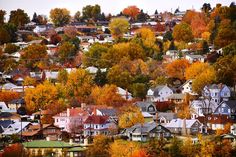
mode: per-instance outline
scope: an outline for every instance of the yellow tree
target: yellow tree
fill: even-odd
[[[201,93],[203,88],[207,85],[213,83],[216,79],[216,73],[213,67],[211,67],[205,70],[200,74],[193,80],[193,84],[192,85],[193,91],[199,94]]]
[[[55,8],[51,10],[50,13],[50,17],[55,26],[63,26],[69,23],[71,17],[70,15],[70,11],[65,8]]]
[[[138,150],[140,149],[140,145],[137,143],[128,141],[120,140],[115,140],[110,146],[110,152],[109,150],[111,157],[132,157],[133,153]]]
[[[50,105],[54,103],[57,99],[57,90],[55,86],[49,82],[47,81],[44,82],[44,83],[37,86],[33,89],[30,88],[26,89],[25,95],[26,107],[28,111],[29,112],[31,113],[39,110],[40,109],[45,109]]]
[[[193,40],[193,36],[192,31],[190,25],[184,22],[181,23],[176,25],[173,30],[173,36],[175,40],[180,41],[189,42]]]
[[[119,117],[119,127],[123,128],[127,128],[139,123],[144,123],[144,118],[139,108],[135,106],[129,105],[130,106],[125,106],[123,107],[123,111],[121,113]]]
[[[204,71],[211,66],[208,65],[210,64],[200,62],[196,62],[194,63],[189,67],[186,69],[185,77],[187,79],[185,80],[194,79],[198,76]]]
[[[70,97],[76,97],[82,102],[88,100],[88,98],[91,92],[91,90],[94,85],[92,77],[86,70],[82,69],[78,69],[74,71],[73,71],[68,75],[68,79],[66,84],[67,94]]]
[[[24,78],[24,80],[23,85],[26,86],[35,86],[37,82],[35,81],[37,80],[28,76]]]
[[[92,89],[91,96],[92,99],[96,105],[101,105],[114,106],[118,106],[122,105],[125,101],[124,98],[121,97],[121,95],[119,95],[117,90],[118,90],[116,86],[114,85],[106,85],[102,87],[99,87],[97,86]]]
[[[122,38],[124,33],[126,33],[127,32],[129,27],[129,23],[127,19],[123,17],[117,17],[119,18],[115,18],[111,19],[111,21],[109,25],[109,28],[113,37],[116,39]]]
[[[166,71],[169,77],[181,79],[179,80],[185,80],[185,73],[186,69],[190,66],[190,62],[189,64],[188,60],[184,59],[179,59],[181,60],[176,60],[171,63],[169,63],[166,67]]]

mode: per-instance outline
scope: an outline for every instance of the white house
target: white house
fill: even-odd
[[[172,94],[173,94],[173,90],[166,85],[160,85],[153,89],[149,89],[147,92],[147,100],[154,102],[163,102],[168,101],[168,97]]]
[[[203,93],[202,94],[207,97],[210,97],[212,102],[214,102],[218,104],[222,101],[228,101],[231,95],[231,91],[229,87],[225,85],[221,84],[217,85],[216,84],[212,84],[212,85],[205,86],[203,90]]]
[[[29,122],[16,122],[12,124],[7,127],[7,129],[1,134],[6,136],[9,135],[18,134],[22,131],[25,131],[31,123]]]
[[[184,94],[189,93],[191,95],[197,95],[197,94],[193,92],[192,88],[192,84],[193,80],[187,80],[180,88],[181,92]]]
[[[123,97],[124,99],[128,100],[132,100],[133,98],[131,93],[126,90],[122,89],[124,88],[117,87],[117,93]]]
[[[203,62],[204,62],[205,58],[201,55],[192,55],[189,54],[185,55],[185,57],[186,61],[187,60],[191,63],[198,62],[196,61]]]

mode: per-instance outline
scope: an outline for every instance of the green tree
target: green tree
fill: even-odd
[[[132,95],[137,98],[144,99],[145,99],[146,95],[148,89],[146,84],[142,83],[136,83],[132,84]]]
[[[236,55],[236,43],[232,43],[223,48],[223,54],[224,56],[229,55],[233,56]]]
[[[107,73],[108,72],[102,72],[100,68],[99,67],[94,78],[94,80],[95,84],[99,86],[103,86],[108,82],[106,77]]]
[[[81,15],[80,11],[77,11],[74,16],[74,20],[78,22],[79,21],[81,20]]]
[[[169,149],[170,156],[173,157],[181,157],[182,156],[181,153],[182,142],[178,139],[175,137],[171,140],[171,141]]]
[[[123,37],[124,33],[128,32],[129,24],[128,20],[126,18],[122,17],[117,17],[119,18],[115,18],[111,19],[111,21],[109,25],[109,29],[110,29],[112,35],[115,39],[119,39]]]
[[[11,37],[7,30],[3,27],[0,27],[0,45],[5,44],[3,43],[7,43],[11,41]]]
[[[60,60],[62,61],[60,62],[65,62],[73,59],[76,54],[76,49],[74,45],[69,42],[65,42],[59,47],[58,51]]]
[[[88,5],[84,7],[83,7],[82,11],[83,17],[83,19],[87,19],[92,18],[93,20],[97,20],[97,19],[101,13],[101,9],[99,5],[95,4],[97,5],[91,6],[93,5]]]
[[[0,26],[4,24],[5,17],[4,16],[6,15],[6,11],[2,10],[0,10]]]
[[[175,40],[180,41],[189,42],[193,40],[193,36],[191,28],[187,23],[183,22],[175,26],[173,32],[173,36]]]
[[[163,39],[164,42],[168,40],[170,41],[173,40],[173,37],[171,32],[169,31],[168,31],[164,34]]]
[[[19,47],[14,44],[9,43],[7,44],[6,45],[6,46],[4,50],[5,53],[11,54],[19,50]]]
[[[12,10],[10,13],[9,23],[11,23],[18,27],[21,27],[25,25],[23,24],[27,24],[30,20],[28,15],[26,15],[28,14],[23,11],[25,10],[19,9],[15,10]]]
[[[70,11],[65,8],[55,8],[51,10],[50,13],[50,17],[55,26],[63,26],[69,23],[70,21],[71,16],[70,15]]]
[[[3,25],[3,29],[5,29],[8,33],[8,34],[10,37],[10,42],[15,42],[17,38],[17,33],[16,35],[17,29],[17,28],[14,24],[10,23],[7,23]],[[1,35],[0,37],[1,39]]]
[[[201,42],[202,48],[202,54],[205,54],[209,52],[209,47],[207,41],[205,41],[205,40]]]

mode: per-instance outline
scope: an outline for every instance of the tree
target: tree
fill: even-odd
[[[181,157],[182,156],[181,153],[182,142],[178,139],[175,137],[171,140],[171,141],[170,145],[169,150],[171,157]]]
[[[54,35],[53,33],[50,37],[50,43],[56,45],[60,42],[61,42],[62,39],[61,38],[56,32]]]
[[[122,110],[120,115],[119,116],[119,127],[122,128],[128,128],[134,126],[134,125],[140,123],[138,124],[143,124],[144,122],[144,118],[139,108],[135,106],[131,105],[125,105],[127,106],[123,106],[123,110]]]
[[[210,39],[210,37],[211,33],[207,31],[203,32],[201,35],[201,39],[202,37],[205,41],[209,41]]]
[[[82,11],[83,17],[83,19],[87,19],[92,18],[93,20],[97,20],[97,19],[101,13],[101,9],[99,5],[97,4],[93,6],[92,5],[88,5],[84,7],[83,7]]]
[[[185,77],[187,79],[185,80],[194,79],[197,77],[208,68],[210,67],[209,64],[200,62],[196,62],[194,63],[189,67],[186,69]]]
[[[73,59],[76,54],[76,49],[74,45],[69,42],[65,42],[59,47],[58,51],[59,57],[61,61],[61,62],[65,62]]]
[[[92,89],[91,96],[92,101],[93,99],[94,104],[99,105],[103,105],[116,107],[123,104],[126,101],[122,97],[118,92],[118,88],[114,85],[106,85],[102,87],[99,87],[97,86]]]
[[[169,63],[166,67],[166,71],[169,76],[173,78],[177,78],[181,80],[185,80],[185,75],[186,69],[190,66],[190,62],[189,64],[188,60],[184,59],[179,59],[181,60],[176,60],[171,63]]]
[[[110,156],[113,157],[132,157],[132,154],[136,151],[140,149],[140,145],[139,147],[138,143],[133,142],[129,141],[119,140],[115,140],[110,146]]]
[[[4,29],[8,32],[8,36],[4,38],[7,38],[9,35],[10,42],[16,42],[17,36],[16,31],[17,33],[17,28],[14,24],[10,23],[5,23],[7,24],[4,24],[2,28]],[[1,40],[1,35],[0,38]],[[1,30],[1,26],[0,28]]]
[[[39,109],[43,109],[41,110],[47,109],[47,107],[51,105],[56,101],[58,97],[57,96],[57,91],[56,87],[52,84],[49,82],[47,81],[42,84],[40,84],[33,89],[29,88],[27,89],[26,90],[24,98],[26,103],[26,108],[29,113],[33,113],[34,112],[39,111]]]
[[[3,27],[0,26],[0,45],[5,44],[3,43],[7,43],[11,41],[11,37],[7,30]]]
[[[207,31],[207,21],[205,15],[201,13],[197,13],[193,18],[191,21],[191,26],[193,34],[194,37],[196,38],[200,38],[203,32]]]
[[[168,31],[164,34],[163,39],[164,42],[168,40],[170,41],[173,40],[173,37],[171,32],[169,31]]]
[[[144,99],[146,98],[146,94],[148,89],[147,85],[143,83],[136,83],[132,84],[132,92],[134,97]]]
[[[192,86],[193,91],[199,94],[201,94],[202,90],[206,85],[211,84],[216,80],[216,73],[213,67],[211,67],[206,69],[203,72],[197,76],[193,81]]]
[[[233,56],[236,55],[236,43],[232,43],[223,48],[223,55],[225,56],[229,55]]]
[[[138,9],[137,6],[129,6],[123,10],[123,14],[126,15],[130,16],[131,17],[131,21],[134,21],[139,13],[140,11],[139,7]]]
[[[149,15],[143,12],[143,10],[140,10],[140,12],[137,16],[137,21],[144,22],[146,22],[147,18],[148,20]]]
[[[16,144],[13,144],[4,148],[3,151],[3,152],[2,156],[5,157],[14,157],[12,156],[16,157],[19,157],[26,156],[26,153],[22,144],[18,143],[14,143]]]
[[[119,18],[115,18],[111,19],[111,22],[109,24],[109,30],[110,30],[112,35],[115,39],[119,39],[123,37],[123,34],[127,32],[129,27],[129,23],[127,19],[123,17],[117,17]]]
[[[221,21],[217,35],[215,39],[214,43],[216,47],[221,48],[228,45],[232,43],[235,43],[236,41],[236,24],[235,26],[230,24],[230,20],[224,20],[222,21]]]
[[[77,33],[77,30],[75,26],[68,26],[64,27],[64,33],[67,37],[71,38],[71,39],[76,37]]]
[[[3,102],[8,103],[13,100],[16,99],[20,98],[20,94],[16,92],[0,92],[0,101]]]
[[[26,15],[28,14],[23,11],[25,10],[19,9],[15,10],[13,10],[10,12],[9,23],[11,23],[18,27],[21,27],[28,23],[30,20],[28,15]]]
[[[37,25],[39,23],[37,14],[35,13],[37,12],[34,12],[33,17],[31,21],[36,23]]]
[[[6,46],[4,50],[5,53],[11,54],[18,51],[19,49],[19,47],[14,44],[9,43],[7,44],[6,45]]]
[[[191,28],[187,23],[183,22],[175,26],[173,32],[173,36],[175,40],[180,41],[189,42],[193,40],[193,36]]]
[[[202,49],[202,54],[205,54],[209,52],[209,47],[207,42],[206,41],[202,41],[201,43]]]
[[[74,20],[78,22],[81,20],[81,15],[80,11],[77,11],[74,16]]]
[[[68,97],[74,97],[78,99],[80,101],[78,102],[83,102],[87,101],[89,96],[91,93],[92,88],[94,85],[92,77],[86,70],[82,69],[78,69],[76,70],[71,72],[68,76],[68,80],[66,84],[67,93]]]
[[[107,73],[108,72],[101,72],[103,71],[99,68],[97,71],[95,76],[94,79],[95,84],[99,86],[103,86],[108,82],[106,77]]]
[[[24,80],[23,85],[26,86],[35,86],[36,84],[37,83],[35,78],[32,78],[28,76],[24,78]]]
[[[93,141],[93,145],[88,148],[86,152],[86,156],[91,157],[98,156],[109,157],[109,147],[112,142],[112,139],[106,136],[102,135],[98,135],[97,137],[96,135]]]
[[[149,157],[149,156],[146,151],[145,149],[138,149],[140,150],[135,150],[134,153],[132,153],[131,157]]]
[[[236,68],[236,56],[232,56],[228,55],[227,56],[219,58],[215,64],[214,63],[214,68],[216,72],[216,78],[217,82],[226,84],[226,85],[230,86],[234,86],[235,84]]]
[[[189,137],[183,141],[183,144],[181,148],[181,152],[182,156],[187,157],[195,157],[197,154],[197,150],[198,152],[196,145],[194,145],[191,138]]]
[[[63,70],[60,70],[58,74],[58,79],[57,77],[58,81],[59,82],[65,85],[68,79],[68,73],[65,69],[61,69]]]
[[[55,26],[63,26],[69,23],[70,21],[71,16],[70,15],[70,11],[65,8],[54,8],[56,9],[52,9],[50,12],[50,17]]]
[[[45,45],[35,44],[31,44],[33,45],[30,45],[24,49],[23,50],[23,55],[22,53],[21,58],[26,65],[26,66],[30,68],[34,68],[36,67],[38,62],[44,59],[46,59],[47,55],[47,53],[46,49],[47,49]]]
[[[210,3],[204,3],[201,9],[205,14],[209,14],[209,13],[212,9]]]
[[[4,10],[0,10],[0,26],[4,24],[5,17],[4,16],[6,15],[6,11]]]

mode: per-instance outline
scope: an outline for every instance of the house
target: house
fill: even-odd
[[[72,143],[68,143],[61,141],[40,140],[33,140],[35,141],[25,142],[23,144],[24,148],[27,150],[29,156],[59,156],[78,157],[86,157],[86,149],[85,147],[77,146],[72,145]]]
[[[158,122],[164,125],[168,123],[170,123],[170,121],[177,118],[177,114],[172,112],[159,112],[156,114],[155,119],[159,120],[158,121]],[[158,116],[157,117],[156,119],[156,116]]]
[[[7,106],[5,102],[0,102],[0,111],[3,112],[10,112],[11,111]]]
[[[134,104],[138,107],[139,107],[142,112],[146,112],[152,115],[155,115],[157,110],[156,111],[156,107],[152,102],[144,101],[146,102],[142,101],[139,101]]]
[[[12,83],[7,83],[3,85],[2,84],[1,90],[4,91],[8,91],[12,90],[12,89],[17,87],[18,86]]]
[[[29,122],[16,122],[14,123],[9,125],[6,129],[2,134],[2,135],[7,136],[9,136],[15,134],[19,134],[24,131],[28,129],[27,128],[32,124]]]
[[[197,95],[197,94],[193,92],[192,88],[192,84],[193,80],[187,80],[183,85],[179,87],[179,88],[183,94],[189,93],[191,95]]]
[[[127,128],[122,131],[122,135],[127,136],[129,140],[136,141],[140,141],[145,142],[152,138],[161,138],[159,137],[170,138],[171,136],[171,132],[166,128],[160,124],[156,124],[158,123],[151,121],[153,122],[149,122],[142,124],[137,124],[129,128]]]
[[[8,127],[10,125],[14,123],[12,120],[0,120],[0,134],[2,134]]]
[[[204,87],[202,95],[206,97],[210,97],[212,102],[214,102],[218,104],[222,101],[228,101],[231,96],[231,91],[229,87],[225,85],[221,84],[211,84],[213,85],[208,85]]]
[[[231,119],[230,116],[226,115],[217,115],[211,114],[213,115],[209,115],[205,117],[198,117],[197,119],[202,123],[208,124],[207,125],[208,129],[210,129],[216,131],[218,129],[224,129],[226,124],[228,123],[233,124],[235,124],[236,122],[236,120]]]
[[[88,117],[84,122],[84,126],[83,131],[84,129],[84,137],[91,136],[101,135],[101,134],[105,135],[109,135],[110,133],[110,129],[113,127],[115,127],[114,123],[113,123],[109,121],[109,117],[107,116],[100,116],[96,115],[92,115]]]
[[[165,127],[171,131],[171,133],[182,135],[186,134],[185,133],[185,131],[187,135],[195,135],[201,132],[202,130],[202,125],[199,120],[195,119],[184,119],[186,120],[178,118],[176,119],[172,119],[170,122],[165,125]],[[186,130],[184,130],[184,126],[186,126]]]
[[[55,126],[52,124],[45,124],[39,125],[41,124],[35,124],[37,125],[32,125],[26,130],[22,132],[22,136],[26,139],[29,140],[42,139],[42,138],[50,140],[57,140],[61,139],[62,132],[60,128],[56,126]]]
[[[167,97],[168,101],[172,102],[176,104],[179,104],[184,102],[185,98],[185,94],[179,93],[173,93],[175,94],[171,94],[171,95]]]
[[[117,110],[112,108],[96,108],[95,111],[94,115],[103,116],[107,116],[112,120],[113,120],[117,121],[118,117],[117,118],[118,114],[117,116]]]
[[[8,108],[11,110],[15,110],[16,111],[21,107],[25,105],[25,102],[23,98],[18,98],[20,99],[15,99],[9,102],[8,104]]]
[[[217,108],[215,110],[213,114],[216,115],[226,115],[230,117],[235,120],[236,120],[236,100],[228,100],[230,101],[225,101],[221,102]]]
[[[19,122],[21,118],[20,117],[19,115],[13,112],[0,112],[0,120],[7,120],[18,121]]]
[[[166,85],[161,85],[159,86],[158,86],[153,89],[149,89],[147,92],[147,100],[154,102],[161,102],[168,101],[168,95],[169,97],[172,93],[173,95],[173,90]]]
[[[201,55],[196,55],[186,54],[185,57],[185,59],[189,61],[190,63],[199,62],[204,62],[205,60],[205,58]]]
[[[153,121],[153,118],[154,116],[147,112],[142,112],[142,116],[144,117],[144,121],[147,122]]]
[[[119,87],[117,87],[117,93],[123,97],[121,98],[123,98],[127,100],[132,100],[133,98],[131,93],[126,90],[123,89]]]
[[[53,115],[54,121],[54,125],[57,126],[63,130],[67,132],[78,132],[76,131],[80,132],[82,130],[83,126],[83,122],[87,119],[89,115],[87,111],[86,111],[81,108],[67,108],[67,110],[58,114],[54,116]]]

